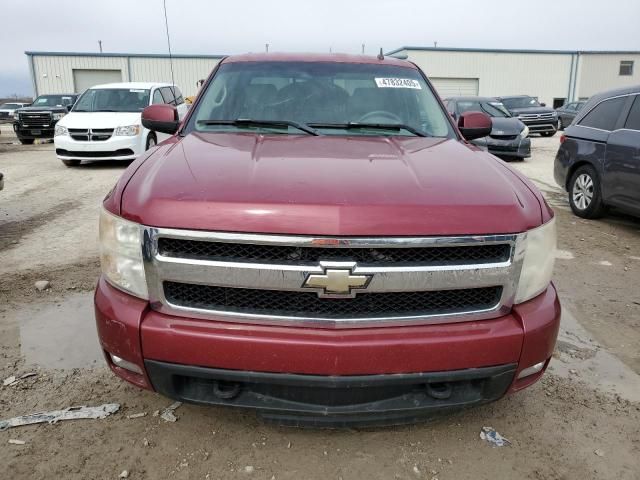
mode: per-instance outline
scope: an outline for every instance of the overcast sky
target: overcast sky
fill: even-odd
[[[367,53],[374,54],[381,46],[387,51],[406,45],[431,47],[436,40],[439,47],[515,48],[575,50],[640,50],[640,32],[637,27],[640,16],[640,0],[539,0],[535,2],[512,0],[458,0],[440,1],[418,0],[239,0],[233,1],[199,0],[166,0],[173,53],[229,54],[263,50],[268,42],[272,51],[326,51],[359,53],[364,42]],[[104,52],[167,53],[162,0],[0,0],[3,21],[0,30],[0,95],[33,93],[24,50],[98,52],[98,40],[102,40]]]

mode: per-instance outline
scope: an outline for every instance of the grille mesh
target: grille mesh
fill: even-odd
[[[164,282],[164,290],[167,300],[174,305],[202,309],[241,313],[300,317],[333,318],[366,318],[412,316],[456,313],[494,308],[498,303],[502,292],[502,286],[469,289],[416,292],[392,292],[359,294],[355,298],[341,299],[319,298],[315,292],[280,291],[209,286],[170,282]]]
[[[163,256],[206,260],[253,262],[270,262],[282,264],[301,263],[316,263],[321,260],[338,260],[357,261],[360,265],[403,264],[442,265],[472,263],[487,263],[507,261],[510,257],[511,248],[509,244],[439,247],[383,248],[329,248],[285,246],[214,242],[168,238],[160,238],[158,242],[159,253]]]

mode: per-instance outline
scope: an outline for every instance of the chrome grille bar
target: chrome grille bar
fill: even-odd
[[[143,250],[151,307],[161,313],[196,318],[246,323],[321,327],[326,328],[349,328],[459,322],[492,318],[508,313],[513,303],[523,258],[525,234],[442,237],[372,237],[368,238],[322,237],[223,233],[143,227]],[[245,289],[268,290],[309,293],[310,289],[303,285],[310,274],[322,274],[328,267],[348,268],[353,275],[371,275],[371,280],[365,288],[336,299],[325,300],[332,302],[349,302],[352,297],[394,292],[431,292],[490,287],[499,287],[502,293],[498,303],[482,310],[463,311],[450,314],[348,318],[341,319],[304,316],[269,315],[188,307],[167,301],[163,286],[167,282]],[[443,265],[359,265],[355,262],[311,261],[283,264],[264,262],[220,261],[165,256],[158,251],[159,238],[172,238],[212,242],[309,247],[334,249],[375,248],[426,248],[478,246],[494,244],[508,244],[511,253],[508,259],[490,263]]]

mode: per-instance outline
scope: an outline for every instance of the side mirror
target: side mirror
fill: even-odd
[[[544,102],[540,104],[542,107],[546,107],[546,102],[545,104]]]
[[[492,128],[492,122],[490,117],[486,114],[481,112],[468,111],[461,114],[458,120],[458,127],[461,133],[466,140],[472,140],[488,136],[491,132]]]
[[[179,119],[178,112],[175,106],[166,104],[157,104],[146,107],[142,113],[142,123],[144,127],[152,131],[173,135],[177,132],[180,123]]]
[[[67,106],[66,104],[66,108],[68,112],[70,112],[73,106],[72,104],[68,104]]]

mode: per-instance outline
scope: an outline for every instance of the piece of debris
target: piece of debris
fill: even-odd
[[[494,428],[490,427],[482,427],[480,434],[480,438],[485,441],[491,443],[495,447],[500,447],[512,445],[510,441],[499,434]]]
[[[35,376],[39,375],[35,372],[28,372],[30,373],[26,373],[20,376],[20,380]]]
[[[149,447],[150,445],[150,443],[148,439],[146,438],[143,439],[143,444],[145,447]]]
[[[25,441],[16,439],[9,439],[8,442],[9,444],[18,445],[25,445],[26,443]]]
[[[289,441],[287,445],[287,449],[290,449],[292,445],[291,441]]]
[[[15,376],[12,375],[4,380],[3,382],[3,386],[9,386],[16,382],[17,381]]]
[[[596,449],[594,452],[597,456],[602,457],[604,456],[604,451],[600,450],[601,449]]]
[[[144,417],[147,415],[147,412],[142,412],[133,414],[127,416],[127,419],[134,419]]]
[[[43,423],[55,424],[59,421],[82,419],[102,419],[116,412],[120,409],[120,404],[105,404],[100,406],[94,407],[81,406],[66,408],[68,409],[31,414],[0,421],[0,432],[13,427]]]
[[[41,281],[36,281],[34,285],[37,290],[39,291],[43,291],[49,289],[51,285],[49,281],[45,280],[39,280]]]
[[[174,402],[174,403],[164,409],[160,415],[161,418],[167,422],[176,422],[178,418],[174,415],[174,411],[182,405],[182,403],[180,402]]]
[[[255,468],[253,466],[249,465],[244,467],[244,472],[250,474],[254,472]]]
[[[120,473],[119,477],[120,479],[124,479],[128,478],[129,474],[128,470],[124,470]]]
[[[414,465],[413,467],[413,471],[416,475],[420,475],[421,473],[421,472],[417,465]]]

